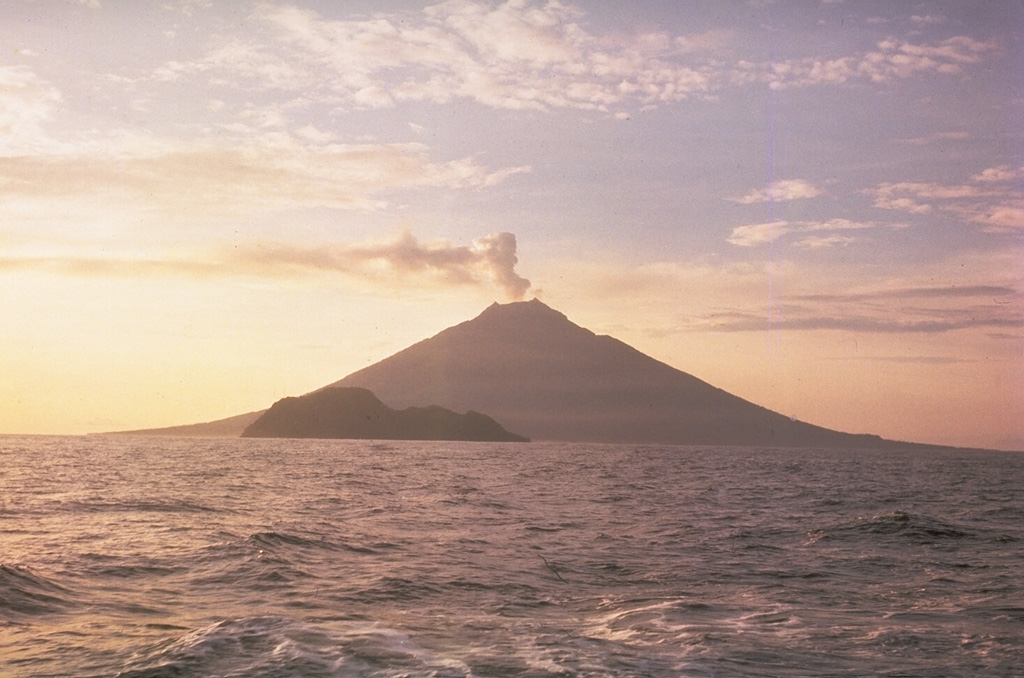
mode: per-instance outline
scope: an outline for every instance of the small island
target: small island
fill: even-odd
[[[472,410],[462,415],[438,406],[414,407],[398,410],[388,407],[368,389],[356,387],[331,387],[298,397],[289,397],[279,400],[244,430],[241,437],[406,440],[437,440],[503,442],[529,442],[528,438],[507,431],[493,418]]]

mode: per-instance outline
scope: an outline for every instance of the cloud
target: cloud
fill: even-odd
[[[424,10],[427,17],[448,28],[477,52],[482,62],[502,67],[512,63],[535,64],[542,67],[563,66],[580,58],[585,37],[578,26],[573,22],[581,17],[582,11],[553,1],[543,5],[518,1],[491,6],[465,0],[449,0]]]
[[[37,271],[76,277],[147,277],[167,275],[176,275],[194,278],[205,278],[216,277],[224,270],[215,262],[196,259],[160,259],[156,258],[100,256],[54,254],[48,255],[26,254],[8,254],[0,256],[0,274],[28,271]]]
[[[886,190],[880,190],[874,201],[874,205],[879,208],[903,211],[915,214],[926,214],[932,212],[932,205],[921,203],[909,198],[903,197],[899,198],[891,197],[891,192]]]
[[[845,246],[857,241],[855,238],[848,236],[833,235],[829,236],[809,236],[796,242],[795,245],[801,248],[812,250],[836,247],[839,246]]]
[[[916,137],[897,140],[901,143],[911,145],[927,145],[944,141],[962,141],[970,138],[970,133],[960,131],[956,132],[943,132],[921,137]]]
[[[835,360],[851,360],[905,364],[938,365],[951,365],[973,363],[979,362],[977,359],[971,359],[953,356],[867,356],[842,357],[832,358]]]
[[[918,199],[931,200],[942,200],[966,198],[973,198],[997,195],[993,190],[971,185],[947,185],[932,183],[899,182],[880,184],[875,190],[876,194],[885,197],[903,194],[911,195]]]
[[[736,314],[731,317],[722,316],[715,329],[726,332],[777,330],[833,330],[853,332],[893,334],[933,334],[972,329],[1024,328],[1024,321],[1021,317],[1007,318],[982,318],[962,313],[946,313],[943,317],[914,320],[902,318],[890,318],[847,316],[804,316],[783,312],[769,322],[763,316]]]
[[[1024,178],[1024,168],[1012,169],[1008,164],[986,169],[970,178],[972,183],[949,185],[945,184],[905,182],[880,184],[864,192],[874,197],[874,205],[879,208],[902,211],[914,214],[928,214],[938,210],[958,217],[969,223],[983,224],[985,232],[1013,232],[1024,227],[1024,196],[1010,183]]]
[[[776,202],[817,197],[821,194],[820,190],[805,180],[799,179],[792,180],[781,180],[774,182],[765,189],[754,189],[742,197],[732,200],[740,204],[749,204],[765,202]]]
[[[984,298],[1001,299],[1019,297],[1017,290],[1012,287],[1004,285],[968,285],[964,286],[922,287],[911,286],[872,290],[873,291],[836,294],[806,294],[795,297],[799,300],[835,303],[857,301],[864,301],[920,299],[949,299]]]
[[[712,29],[701,33],[688,36],[678,36],[673,39],[672,44],[677,53],[709,52],[731,44],[737,39],[734,31],[730,29]]]
[[[253,243],[215,252],[199,253],[188,256],[145,257],[136,255],[102,256],[70,253],[41,255],[11,255],[0,257],[0,273],[36,270],[71,276],[119,277],[183,276],[192,278],[239,277],[291,278],[299,275],[340,274],[381,285],[420,285],[427,283],[451,286],[494,284],[511,300],[522,299],[531,284],[514,270],[518,262],[516,236],[505,231],[474,239],[471,246],[457,246],[445,240],[424,243],[407,231],[392,240],[374,243],[301,246],[277,242]]]
[[[1000,233],[1010,233],[1024,228],[1024,200],[1019,200],[1013,203],[1006,203],[987,206],[975,210],[969,217],[970,221],[985,225],[985,232]]]
[[[837,218],[825,221],[805,221],[791,222],[782,220],[772,222],[735,227],[726,242],[737,246],[752,247],[770,243],[788,234],[861,230],[879,227],[883,225],[875,222],[856,222],[845,219]],[[834,235],[824,236],[810,235],[795,243],[800,247],[806,249],[816,249],[853,243],[854,239],[848,236]],[[902,224],[884,224],[891,228],[899,228]]]
[[[488,107],[515,110],[575,109],[616,113],[620,107],[648,106],[710,96],[726,88],[763,85],[778,89],[841,84],[852,81],[886,82],[928,72],[950,74],[979,61],[995,46],[960,36],[933,45],[885,40],[874,50],[830,59],[812,58],[769,62],[726,62],[715,52],[741,38],[730,31],[711,31],[690,35],[673,35],[658,31],[628,35],[591,33],[580,9],[557,1],[513,0],[497,4],[464,0],[449,0],[415,12],[380,14],[361,20],[334,20],[307,9],[265,3],[257,5],[254,34],[222,41],[196,61],[171,61],[156,70],[153,78],[166,81],[194,77],[240,89],[291,92],[297,99],[329,101],[342,109],[388,108],[410,101],[444,104],[456,99],[471,100]]]
[[[1024,179],[1024,166],[1014,169],[1007,165],[1000,166],[986,169],[977,175],[972,176],[971,181],[987,183],[998,183],[1011,181],[1019,179]]]
[[[510,2],[495,6],[456,0],[426,8],[415,20],[409,16],[350,21],[324,19],[314,12],[292,7],[261,5],[257,15],[264,32],[254,40],[229,42],[193,64],[174,63],[163,72],[174,78],[193,72],[232,74],[263,88],[297,91],[327,89],[345,105],[354,108],[382,108],[407,100],[446,103],[455,97],[470,98],[491,107],[516,109],[597,108],[616,97],[605,88],[596,87],[573,75],[588,68],[586,61],[594,48],[584,46],[592,39],[573,23],[579,11],[558,3],[541,4]]]
[[[977,285],[960,287],[915,287],[882,289],[866,292],[830,294],[795,295],[777,300],[777,309],[769,321],[764,315],[741,311],[719,314],[712,330],[724,332],[738,332],[774,330],[834,330],[869,333],[933,334],[972,329],[1013,330],[1024,329],[1024,297],[1015,288],[996,285]]]
[[[761,64],[743,63],[737,65],[732,74],[733,81],[737,83],[762,82],[776,90],[825,85],[841,85],[855,80],[883,84],[927,73],[950,75],[960,73],[965,65],[979,63],[988,54],[996,50],[995,43],[977,41],[965,36],[957,36],[935,44],[917,44],[890,39],[878,43],[874,51],[830,59],[806,58]]]
[[[52,117],[54,106],[62,100],[60,92],[25,66],[0,66],[0,155],[38,151],[49,146],[43,131],[43,124]]]
[[[772,222],[740,226],[733,229],[732,233],[727,241],[734,245],[746,247],[750,247],[770,243],[793,230],[788,221],[774,221]]]
[[[209,216],[248,214],[265,208],[318,207],[375,211],[386,207],[389,191],[431,188],[457,190],[486,188],[498,184],[514,174],[529,171],[528,166],[488,170],[469,157],[445,161],[431,161],[428,147],[418,143],[384,144],[345,144],[278,133],[271,133],[233,140],[229,138],[187,143],[170,140],[129,137],[81,145],[58,154],[0,157],[0,202],[31,201],[45,215],[53,205],[68,201],[112,200],[121,210],[156,210],[168,215]]]
[[[163,9],[169,11],[177,11],[190,18],[194,13],[196,9],[209,9],[212,5],[212,0],[174,0],[163,2]]]

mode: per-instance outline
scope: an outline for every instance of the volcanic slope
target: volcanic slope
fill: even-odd
[[[598,335],[569,321],[566,316],[537,300],[490,306],[474,319],[452,327],[330,385],[367,388],[393,408],[434,405],[457,411],[475,410],[487,413],[509,429],[537,440],[593,442],[802,447],[885,447],[893,444],[876,436],[847,434],[796,421],[728,393],[686,373],[658,361],[609,336]]]

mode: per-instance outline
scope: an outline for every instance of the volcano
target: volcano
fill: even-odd
[[[536,300],[490,306],[476,318],[450,328],[329,385],[367,388],[393,408],[434,405],[457,411],[483,411],[508,428],[536,440],[584,442],[804,447],[880,447],[886,442],[877,436],[847,434],[797,421],[740,398],[644,354],[615,338],[596,334],[571,322],[565,315]]]
[[[565,315],[536,300],[492,305],[475,318],[454,326],[325,387],[365,387],[390,408],[440,407],[457,412],[484,412],[506,428],[536,441],[785,447],[878,448],[898,445],[874,435],[843,433],[791,419],[715,387],[687,373],[652,358],[614,338],[596,334],[571,322]],[[135,432],[166,435],[238,435],[263,413],[257,412],[205,424]]]

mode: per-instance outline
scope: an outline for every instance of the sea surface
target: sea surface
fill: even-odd
[[[0,677],[121,677],[125,678],[378,676],[383,677],[710,676],[1024,676],[1024,453],[830,451],[691,447],[88,437],[0,437]]]

